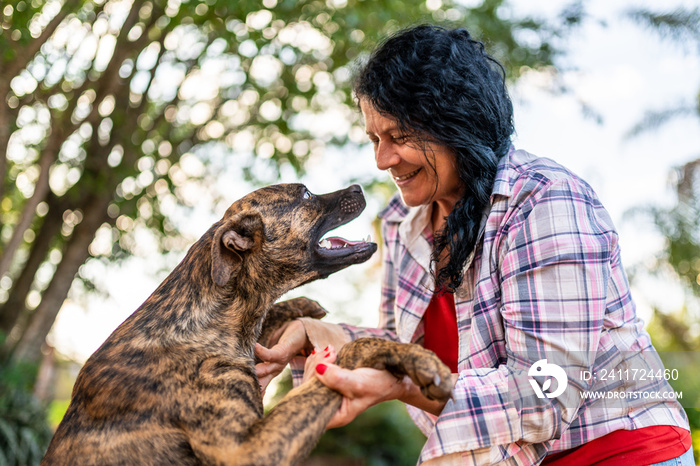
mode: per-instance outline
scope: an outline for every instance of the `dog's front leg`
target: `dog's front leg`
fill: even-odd
[[[249,366],[227,364],[218,358],[211,358],[200,364],[197,403],[186,407],[180,427],[187,436],[192,449],[202,464],[225,464],[229,465],[274,466],[294,465],[308,455],[322,434],[329,420],[340,406],[341,395],[325,387],[315,378],[290,391],[268,415],[263,417],[262,401],[256,379]]]
[[[340,394],[327,388],[314,378],[289,392],[271,412],[252,426],[245,440],[236,451],[233,464],[251,466],[286,466],[296,464],[310,453],[325,430],[326,425],[340,406],[341,400]]]
[[[257,424],[263,416],[263,408],[262,397],[252,364],[246,360],[234,361],[212,356],[201,363],[193,387],[194,391],[184,398],[190,403],[178,403],[180,411],[178,426],[185,434],[195,455],[202,464],[225,464],[229,465],[246,464],[239,452],[239,446],[246,443],[251,427]]]

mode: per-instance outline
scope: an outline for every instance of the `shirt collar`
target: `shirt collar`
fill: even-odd
[[[430,227],[431,217],[431,207],[422,205],[410,209],[408,213],[400,224],[398,229],[398,233],[403,243],[409,252],[427,273],[430,271],[432,252],[432,246],[423,233]]]
[[[404,220],[409,212],[409,207],[404,204],[400,197],[399,192],[393,195],[388,204],[378,215],[379,218],[387,222],[400,222]]]
[[[511,196],[512,191],[510,183],[509,170],[513,153],[515,152],[515,148],[511,145],[507,154],[501,158],[498,164],[494,185],[491,195],[491,204],[493,204],[495,195],[501,195],[507,197]]]

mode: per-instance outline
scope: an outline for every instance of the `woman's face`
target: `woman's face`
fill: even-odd
[[[368,101],[360,100],[360,105],[365,121],[366,131],[374,146],[376,164],[378,169],[388,171],[399,190],[405,204],[409,206],[427,205],[435,201],[441,214],[445,217],[461,197],[463,188],[457,172],[454,154],[446,147],[436,143],[411,141],[410,137],[402,136],[394,120],[382,115]]]

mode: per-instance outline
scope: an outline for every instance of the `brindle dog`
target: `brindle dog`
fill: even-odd
[[[299,183],[262,188],[235,202],[189,251],[184,259],[133,315],[126,320],[85,363],[74,385],[71,404],[50,445],[42,464],[187,464],[287,465],[296,463],[310,452],[342,400],[338,393],[326,388],[315,378],[289,393],[268,415],[264,416],[260,388],[255,371],[254,344],[260,337],[263,344],[283,322],[304,315],[320,318],[325,312],[315,302],[302,298],[272,305],[283,294],[293,288],[368,259],[376,251],[376,244],[331,238],[319,244],[324,233],[355,218],[366,205],[359,185],[330,194],[315,196]],[[429,399],[446,399],[450,393],[450,372],[434,354],[418,346],[375,339],[360,339],[343,347],[337,362],[348,369],[363,366],[389,370],[398,377],[409,375]]]

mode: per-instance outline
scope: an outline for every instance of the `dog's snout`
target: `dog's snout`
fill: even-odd
[[[341,213],[346,214],[350,214],[362,209],[364,207],[364,203],[359,200],[360,199],[354,198],[343,198],[340,203],[340,207]]]
[[[336,219],[342,223],[346,222],[355,217],[365,208],[366,204],[362,188],[356,183],[341,190],[318,196],[318,198],[323,200],[322,204],[329,214],[341,216]],[[340,225],[338,224],[332,227],[334,228]]]
[[[354,184],[345,189],[345,195],[341,198],[340,205],[340,211],[344,214],[352,214],[363,210],[365,206],[364,195],[361,187],[357,184]]]

